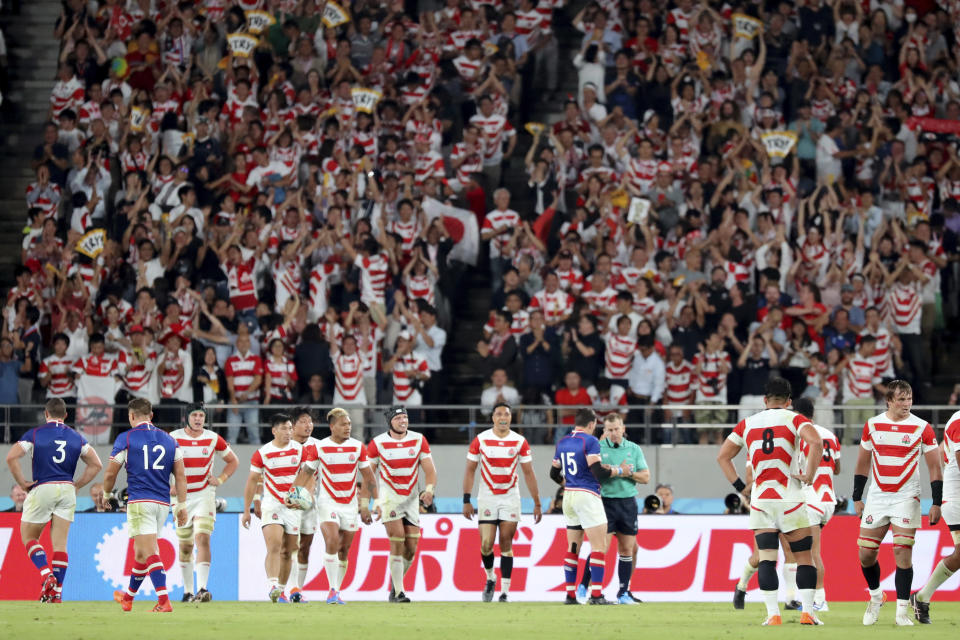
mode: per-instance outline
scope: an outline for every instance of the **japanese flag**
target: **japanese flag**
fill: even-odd
[[[479,248],[479,230],[476,217],[473,212],[448,205],[426,196],[423,201],[423,209],[426,214],[428,223],[438,216],[442,216],[444,225],[451,238],[455,243],[450,252],[449,257],[474,266],[476,265]]]

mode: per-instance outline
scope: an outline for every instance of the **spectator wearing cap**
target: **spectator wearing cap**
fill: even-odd
[[[491,414],[495,405],[499,403],[506,403],[513,407],[520,403],[520,396],[516,388],[510,385],[508,379],[506,371],[502,369],[497,369],[491,374],[490,379],[491,384],[482,391],[480,400],[481,412],[485,417],[489,417]]]

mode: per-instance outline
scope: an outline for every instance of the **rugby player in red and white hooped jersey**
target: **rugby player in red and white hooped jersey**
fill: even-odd
[[[270,419],[274,439],[260,448],[252,456],[251,465],[244,492],[244,502],[241,523],[245,528],[249,528],[251,502],[260,521],[267,549],[265,567],[270,588],[269,598],[274,602],[287,600],[282,596],[291,571],[293,552],[297,549],[301,522],[301,512],[287,506],[285,498],[298,472],[302,459],[302,444],[292,439],[293,428],[289,414],[277,413]],[[263,497],[261,501],[254,501],[257,486],[262,481],[263,487]]]
[[[216,509],[215,487],[223,484],[237,470],[239,463],[237,456],[221,436],[205,428],[206,412],[202,403],[196,403],[190,406],[185,427],[174,431],[170,434],[177,442],[182,451],[187,487],[187,521],[184,526],[178,526],[176,530],[179,541],[179,562],[184,582],[183,602],[208,602],[213,598],[207,588],[211,561],[210,538],[214,528]],[[226,463],[221,473],[214,477],[214,459],[218,455]],[[194,545],[197,549],[196,572],[196,592],[194,588]]]
[[[960,411],[953,414],[947,422],[944,432],[941,453],[944,466],[943,475],[943,491],[942,512],[943,518],[951,533],[955,546],[952,554],[940,560],[923,588],[911,596],[915,617],[922,623],[929,623],[929,606],[931,598],[936,589],[960,569],[960,467],[958,467],[958,452],[960,452]]]
[[[930,479],[933,503],[928,514],[930,525],[936,525],[940,518],[943,488],[942,474],[936,437],[930,424],[911,413],[913,394],[910,384],[902,380],[893,380],[886,387],[887,411],[867,420],[864,426],[855,470],[853,497],[856,513],[862,522],[858,540],[860,564],[871,596],[863,620],[864,625],[876,624],[885,595],[880,586],[881,569],[878,560],[879,547],[888,530],[892,529],[894,558],[896,565],[895,581],[897,594],[896,625],[913,626],[911,617],[912,551],[916,530],[921,526],[920,484],[919,469],[921,457],[925,461]],[[869,471],[873,478],[865,504],[862,498]]]
[[[533,466],[530,447],[524,436],[511,431],[512,412],[509,405],[501,402],[494,406],[492,415],[493,427],[475,437],[469,447],[463,483],[463,515],[470,521],[476,513],[480,536],[480,554],[487,578],[482,596],[484,602],[492,602],[496,583],[494,568],[494,546],[499,531],[501,580],[500,602],[507,602],[512,577],[513,563],[512,543],[521,514],[518,467],[522,469],[525,481],[534,503],[534,522],[538,524],[542,517],[538,486]],[[471,494],[478,466],[480,470],[480,480],[476,512],[471,503]]]
[[[293,603],[305,603],[302,590],[305,583],[309,565],[310,552],[315,533],[319,525],[317,508],[315,499],[309,509],[300,512],[301,516],[301,523],[298,549],[296,563],[296,572],[289,599]],[[314,425],[314,416],[309,407],[302,406],[294,409],[291,415],[293,427],[292,439],[303,446],[305,460],[307,451],[319,444],[320,440],[312,436]],[[306,487],[312,496],[316,496],[316,484],[317,474],[313,473],[308,483],[301,485]]]
[[[348,555],[361,518],[366,525],[372,523],[369,507],[369,497],[379,497],[375,478],[367,456],[366,448],[362,442],[350,436],[351,420],[347,410],[335,406],[327,415],[331,435],[306,447],[304,451],[304,460],[294,486],[308,486],[316,477],[315,505],[325,546],[324,563],[330,588],[326,604],[343,604],[340,595],[341,584],[348,568]],[[362,476],[362,487],[358,490],[358,476]]]
[[[409,419],[405,407],[397,404],[387,411],[388,431],[375,437],[369,444],[367,454],[371,465],[379,468],[379,492],[374,511],[375,518],[382,520],[390,540],[390,550],[389,561],[391,580],[390,602],[404,603],[411,601],[404,593],[403,578],[415,556],[419,537],[419,506],[421,501],[428,508],[433,502],[437,474],[428,443],[424,435],[408,430]],[[418,493],[417,486],[421,467],[424,473],[426,485],[423,492]]]
[[[778,601],[778,579],[776,569],[780,533],[784,534],[797,561],[797,585],[802,604],[801,625],[823,624],[815,617],[813,606],[817,575],[811,552],[813,542],[802,484],[812,484],[823,454],[822,440],[814,425],[806,418],[788,409],[792,403],[790,382],[778,377],[768,379],[764,397],[766,409],[739,422],[720,448],[717,460],[724,475],[737,491],[751,496],[750,528],[754,531],[759,555],[758,579],[767,611],[765,626],[782,625]],[[733,460],[745,447],[754,473],[750,491],[737,473]],[[810,446],[806,469],[798,474],[801,440]]]

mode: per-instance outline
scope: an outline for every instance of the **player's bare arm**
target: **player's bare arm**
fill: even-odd
[[[224,468],[219,476],[213,477],[212,470],[207,481],[213,486],[219,486],[225,483],[236,471],[239,466],[239,459],[235,453],[231,450],[224,458],[225,464]]]
[[[174,461],[173,467],[177,500],[177,505],[174,506],[174,513],[178,526],[184,526],[187,521],[187,511],[186,507],[187,491],[187,483],[185,473],[185,467],[182,459]]]
[[[467,520],[472,520],[474,513],[474,509],[470,500],[470,496],[472,492],[476,471],[478,466],[478,462],[467,459],[464,473],[463,486],[463,504],[462,513]],[[526,470],[524,467],[524,472],[526,475]],[[528,480],[528,487],[530,486]]]
[[[250,511],[250,506],[257,491],[258,485],[261,480],[261,474],[255,471],[251,471],[249,475],[245,486],[244,493],[243,512],[241,518],[241,523],[244,528],[248,528],[251,520]]]
[[[936,525],[939,521],[941,517],[941,508],[939,503],[942,502],[943,480],[940,451],[939,447],[924,454],[927,465],[930,478],[931,487],[934,499],[934,503],[930,508],[928,515],[929,522],[931,526]]]
[[[532,462],[521,463],[521,468],[524,475],[524,480],[534,502],[534,522],[539,523],[542,518],[542,510],[537,481]],[[473,463],[475,467],[477,463]]]
[[[437,472],[432,458],[423,458],[420,463],[424,472],[426,485],[425,490],[421,493],[420,498],[424,505],[428,507],[432,505],[433,502],[435,486],[437,481]]]
[[[359,508],[361,520],[365,524],[371,524],[373,520],[369,510],[369,501],[372,496],[375,501],[379,499],[377,482],[371,466],[359,469],[362,479],[362,483],[359,493]]]
[[[806,484],[812,484],[821,460],[823,456],[823,444],[822,439],[813,424],[808,422],[802,425],[798,430],[798,434],[802,440],[809,445],[809,454],[807,457],[807,468],[805,474],[795,474],[794,478]]]
[[[11,447],[6,457],[7,464],[16,483],[25,491],[29,491],[35,483],[35,481],[27,481],[21,468],[20,460],[26,453],[22,447],[18,443],[14,443]]]
[[[734,465],[733,460],[739,453],[743,447],[730,440],[725,440],[722,445],[717,457],[717,462],[724,476],[738,491],[742,492],[747,485],[739,476]]]
[[[93,447],[87,447],[85,452],[81,456],[81,460],[86,464],[85,468],[80,477],[75,483],[75,488],[78,491],[95,479],[102,469],[103,465],[96,451]]]
[[[862,517],[865,505],[862,496],[869,472],[871,460],[871,453],[862,447],[858,447],[858,455],[854,473],[854,490],[853,495],[855,512],[858,517]]]

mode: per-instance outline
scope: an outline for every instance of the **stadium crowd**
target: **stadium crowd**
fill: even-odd
[[[443,355],[467,264],[450,256],[457,242],[442,218],[424,210],[431,200],[475,213],[493,290],[490,317],[475,355],[489,381],[483,403],[592,405],[606,413],[666,404],[720,405],[739,402],[746,414],[762,407],[763,383],[775,369],[819,406],[850,405],[844,423],[862,422],[888,378],[911,379],[916,402],[927,400],[938,326],[957,316],[955,267],[960,219],[960,162],[954,133],[960,112],[957,2],[723,2],[609,0],[573,7],[560,0],[323,3],[310,0],[66,0],[55,31],[63,47],[46,126],[34,151],[36,180],[25,192],[27,227],[15,285],[7,294],[0,351],[0,404],[31,403],[46,397],[128,399],[139,395],[175,410],[193,401],[246,405],[226,412],[228,440],[259,442],[260,410],[272,403],[402,404],[449,403],[454,391],[443,382]],[[559,29],[580,31],[576,95],[559,91]],[[518,150],[518,130],[530,133],[526,189],[505,189],[504,169]],[[682,422],[727,423],[727,411],[703,410],[662,417]],[[719,431],[686,429],[679,442],[717,442]],[[572,424],[574,411],[559,409],[556,418],[533,411],[524,419]],[[537,106],[563,114],[548,124],[529,122]]]

